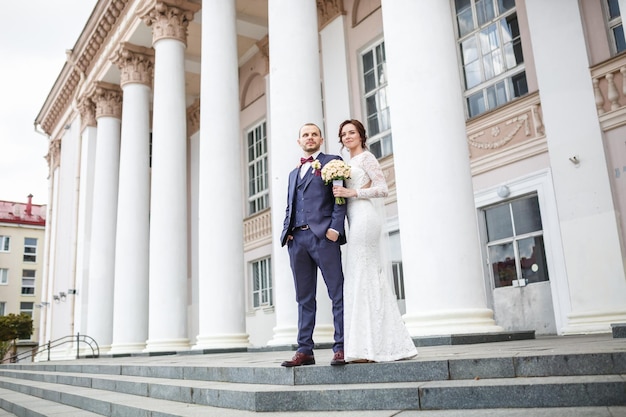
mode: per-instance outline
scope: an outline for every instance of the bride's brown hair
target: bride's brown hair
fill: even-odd
[[[338,138],[339,136],[339,143],[341,143],[343,148],[344,146],[341,139],[341,135],[343,127],[348,124],[353,124],[358,132],[360,136],[361,140],[361,146],[363,149],[367,149],[366,140],[367,142],[367,136],[366,131],[363,125],[359,120],[354,119],[346,120],[340,124],[339,129]]]

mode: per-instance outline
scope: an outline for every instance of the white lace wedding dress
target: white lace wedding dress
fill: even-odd
[[[391,279],[385,265],[381,265],[381,233],[384,211],[376,208],[377,205],[384,206],[383,198],[388,192],[384,175],[375,156],[367,150],[351,159],[351,178],[346,181],[346,188],[357,189],[357,198],[348,199],[347,215],[348,219],[348,230],[344,271],[344,352],[346,361],[367,360],[378,362],[393,361],[415,356],[417,351],[402,320],[392,288]]]

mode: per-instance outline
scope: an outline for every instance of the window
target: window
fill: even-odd
[[[626,44],[619,6],[618,0],[604,0],[605,8],[609,32],[611,42],[611,46],[613,53],[619,53],[626,50]]]
[[[393,277],[394,292],[396,296],[397,300],[405,300],[404,280],[400,236],[400,232],[397,230],[389,233],[389,255],[391,259],[391,265]]]
[[[404,300],[405,298],[404,282],[403,275],[403,269],[401,261],[392,261],[392,267],[394,286],[394,290],[397,300]]]
[[[273,306],[271,271],[271,260],[269,257],[251,263],[252,273],[252,289],[253,307],[256,308],[269,307]]]
[[[250,215],[266,209],[269,205],[268,168],[268,154],[266,128],[266,123],[264,122],[247,132],[248,166],[248,210]]]
[[[23,262],[37,262],[37,238],[24,238],[24,251]]]
[[[0,268],[0,285],[7,285],[8,283],[8,274],[9,270],[5,268]]]
[[[457,36],[462,64],[466,104],[469,118],[504,104],[528,93],[521,40],[514,0],[455,0]]]
[[[22,271],[22,282],[21,295],[35,295],[35,282],[36,270],[31,270],[26,269]]]
[[[378,159],[393,153],[389,106],[387,100],[387,81],[385,47],[383,42],[381,42],[363,53],[361,57],[362,63],[364,100],[368,138],[368,145],[370,150]]]
[[[511,286],[520,286],[549,280],[544,247],[542,225],[537,195],[511,201],[503,204],[488,208],[484,210],[488,241],[487,246],[488,260],[495,288]]]
[[[33,313],[34,303],[32,302],[21,302],[20,305],[20,314],[25,314],[31,317],[32,319]]]
[[[1,303],[0,301],[0,316],[2,316],[6,315],[6,302],[2,301]]]
[[[0,252],[9,252],[10,250],[10,237],[8,236],[4,236],[0,235]]]

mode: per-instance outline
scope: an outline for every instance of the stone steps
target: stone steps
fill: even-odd
[[[180,360],[175,354],[170,362],[157,364],[145,359],[141,362],[104,363],[99,360],[7,365],[0,367],[0,388],[107,416],[184,416],[187,411],[194,415],[223,415],[227,412],[274,412],[315,411],[481,409],[546,407],[593,407],[626,406],[626,352],[613,352],[578,354],[553,354],[481,357],[462,359],[415,360],[388,363],[359,364],[336,367],[325,365],[285,368],[276,365],[242,366],[204,366]]]

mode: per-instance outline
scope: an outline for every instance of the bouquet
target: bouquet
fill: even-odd
[[[338,159],[334,159],[329,162],[322,168],[321,173],[322,178],[327,186],[331,181],[334,185],[343,186],[343,180],[350,179],[351,167],[342,160]],[[341,197],[335,197],[335,204],[346,204],[345,198]]]

